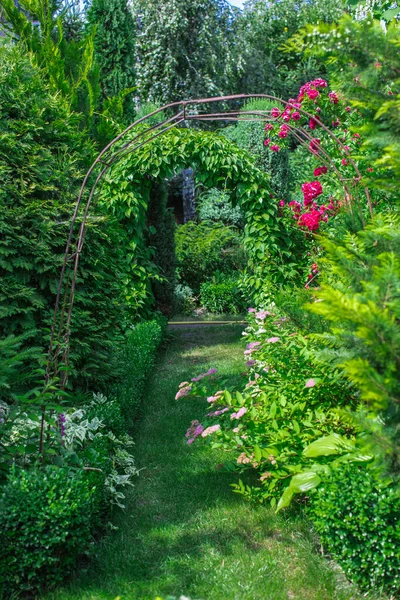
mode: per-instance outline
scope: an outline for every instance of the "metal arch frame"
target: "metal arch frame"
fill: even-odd
[[[172,128],[191,121],[234,121],[277,122],[267,111],[243,111],[239,109],[214,113],[196,112],[195,107],[199,108],[205,105],[255,99],[264,99],[271,100],[285,107],[291,107],[290,103],[272,95],[264,94],[237,94],[233,95],[198,99],[170,103],[135,121],[108,144],[100,153],[84,177],[72,217],[57,290],[51,328],[46,375],[46,383],[58,378],[62,364],[64,369],[60,386],[63,390],[67,383],[67,370],[70,341],[70,329],[80,255],[84,244],[88,214],[97,189],[107,171],[124,156],[135,151],[148,144]],[[344,179],[329,155],[323,148],[319,147],[317,157],[329,163],[343,186],[346,203],[352,208],[352,196],[348,182],[359,182],[362,178],[360,171],[351,157],[347,157],[356,174],[356,178]],[[137,126],[165,110],[175,110],[174,115],[155,125],[148,127],[120,146],[122,139]],[[287,126],[289,131],[305,147],[314,138],[307,130],[290,122]],[[325,125],[313,115],[299,107],[297,111],[306,117],[316,119],[318,124],[347,155],[347,150],[339,138]],[[86,189],[90,191],[81,218],[79,214]],[[366,199],[372,216],[372,205],[368,189],[364,188]],[[91,176],[100,165],[100,170],[93,184],[89,184]],[[75,232],[78,220],[81,221],[77,233]],[[71,275],[68,286],[67,274]],[[45,410],[43,407],[43,425]]]

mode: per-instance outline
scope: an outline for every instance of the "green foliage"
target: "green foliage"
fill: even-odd
[[[400,498],[394,486],[378,482],[370,470],[352,465],[347,465],[336,471],[318,488],[317,492],[311,495],[311,502],[307,511],[320,537],[325,550],[340,564],[348,576],[363,589],[382,590],[389,594],[396,594],[400,588]]]
[[[137,48],[137,81],[141,102],[159,102],[163,104],[178,100],[215,96],[236,91],[237,72],[240,67],[240,60],[237,49],[234,18],[238,12],[223,0],[188,0],[184,2],[172,0],[167,3],[159,0],[134,0],[132,4],[134,15],[138,23]]]
[[[0,295],[0,328],[3,336],[34,332],[29,344],[45,349],[71,217],[81,181],[93,154],[93,147],[79,130],[79,120],[61,97],[52,95],[36,69],[21,54],[20,49],[3,47],[0,51],[0,101],[3,118],[0,123],[1,148],[0,153],[0,230],[2,238],[0,244],[0,265],[2,284]],[[123,247],[124,234],[114,221],[95,210],[88,222],[87,243],[82,256],[74,311],[71,360],[73,377],[78,373],[87,381],[96,373],[100,380],[110,374],[107,368],[110,347],[123,327],[125,301],[122,294],[122,280],[126,276],[125,253]]]
[[[310,2],[306,0],[281,0],[277,2],[267,2],[259,0],[253,0],[247,3],[238,25],[243,57],[245,67],[240,84],[240,89],[250,93],[269,93],[286,99],[294,95],[300,84],[326,72],[323,61],[303,57],[297,48],[293,48],[290,54],[284,55],[281,50],[282,44],[302,26],[307,23],[316,24],[321,21],[329,23],[334,22],[343,14],[343,4],[341,0],[314,0]]]
[[[76,35],[65,37],[63,27],[63,22],[68,11],[60,0],[20,0],[17,7],[13,0],[2,0],[2,8],[7,28],[11,37],[18,39],[18,44],[24,51],[28,51],[35,65],[44,70],[53,93],[59,92],[67,99],[73,108],[85,114],[90,120],[96,108],[99,93],[98,74],[93,55],[94,51],[93,36]],[[38,26],[32,22],[37,22]]]
[[[400,35],[400,30],[396,22],[390,23],[384,32],[380,21],[373,21],[371,17],[363,20],[355,20],[346,15],[335,25],[306,26],[288,42],[286,49],[291,52],[295,49],[304,53],[308,56],[315,56],[326,63],[332,82],[344,92],[349,102],[364,118],[364,124],[360,131],[363,138],[362,151],[368,155],[374,167],[375,175],[367,183],[378,191],[384,190],[393,193],[396,199],[398,195],[396,183],[400,173],[400,122],[399,99],[400,84],[398,67],[399,63],[398,51]]]
[[[174,312],[177,314],[187,315],[191,315],[194,310],[196,305],[194,296],[193,291],[190,287],[182,284],[177,284],[174,290]]]
[[[113,361],[119,381],[111,391],[113,397],[117,398],[129,428],[132,423],[132,419],[136,417],[141,403],[144,397],[145,386],[147,378],[154,364],[156,352],[163,338],[166,322],[164,318],[157,320],[139,323],[127,332],[125,344],[120,346]]]
[[[173,310],[174,298],[174,291],[176,284],[176,271],[175,236],[176,226],[174,217],[172,211],[167,208],[168,198],[168,190],[166,182],[163,182],[154,184],[150,194],[150,201],[147,214],[147,233],[146,231],[147,244],[154,253],[153,262],[158,269],[160,274],[161,280],[155,279],[152,283],[152,287],[155,303],[155,308],[165,314],[170,316]]]
[[[5,597],[10,597],[13,592],[22,591],[32,594],[40,587],[54,586],[60,583],[75,565],[77,557],[85,553],[90,540],[93,517],[93,500],[95,488],[90,486],[85,472],[75,472],[65,468],[48,467],[31,471],[14,470],[10,475],[7,483],[1,491],[0,502],[0,588]]]
[[[253,263],[259,270],[261,279],[265,279],[267,271],[271,273],[271,278],[285,277],[285,265],[294,263],[293,253],[296,249],[289,236],[285,225],[277,219],[278,210],[275,201],[271,200],[268,175],[256,168],[250,155],[223,137],[213,133],[175,128],[136,151],[125,155],[109,172],[104,182],[99,200],[100,204],[120,222],[130,241],[130,250],[127,256],[130,267],[130,275],[127,281],[126,296],[134,312],[150,310],[152,300],[151,282],[159,277],[159,271],[155,269],[148,251],[143,245],[143,233],[145,226],[145,216],[154,180],[162,181],[190,166],[195,170],[197,181],[209,188],[222,187],[231,194],[232,204],[240,206],[246,220],[245,239],[248,253]],[[289,277],[298,272],[294,269],[289,270]],[[196,286],[191,286],[197,294],[200,280]]]
[[[229,276],[214,277],[212,281],[202,283],[200,287],[200,304],[212,313],[229,314],[237,314],[244,311],[247,305],[237,281]]]
[[[377,428],[375,440],[380,446],[394,472],[399,470],[398,457],[399,453],[398,440],[400,405],[399,356],[400,334],[399,326],[400,252],[400,221],[398,215],[392,213],[385,216],[379,215],[358,235],[347,234],[342,241],[324,238],[323,243],[326,253],[327,274],[315,296],[321,301],[310,306],[312,311],[322,316],[331,323],[330,331],[317,337],[327,348],[322,355],[329,364],[336,364],[360,390],[362,399],[366,404],[372,420],[369,426],[373,433],[378,424],[374,421],[379,414],[379,421],[384,424],[384,433]]]
[[[197,207],[198,215],[201,221],[211,221],[220,222],[228,226],[233,226],[239,228],[243,228],[244,224],[244,220],[242,212],[238,206],[232,206],[232,202],[228,193],[213,187],[212,189],[202,192],[197,199]]]
[[[244,268],[246,259],[242,243],[242,237],[238,231],[233,228],[225,226],[220,223],[204,222],[197,224],[193,222],[189,222],[184,225],[178,227],[176,234],[176,250],[178,262],[178,270],[180,281],[192,288],[195,293],[199,293],[201,284],[205,281],[212,278],[216,271],[228,274]]]
[[[100,73],[100,81],[103,97],[107,98],[116,97],[126,89],[133,88],[135,80],[135,23],[126,0],[93,0],[87,13],[87,28],[89,32],[94,32],[94,53]],[[132,96],[128,94],[125,100],[125,112],[127,117],[132,118],[134,114]]]
[[[341,409],[347,406],[357,406],[354,391],[337,370],[327,368],[315,359],[315,346],[294,327],[287,317],[280,317],[272,305],[268,310],[253,311],[246,337],[251,340],[245,352],[249,372],[243,384],[217,392],[205,383],[208,376],[201,375],[187,392],[180,392],[178,397],[190,394],[208,396],[208,412],[200,425],[205,431],[189,431],[187,436],[192,443],[198,435],[211,439],[212,446],[230,452],[225,468],[242,474],[239,483],[233,486],[235,491],[248,497],[281,509],[289,504],[294,494],[307,491],[318,485],[331,469],[342,461],[371,460],[356,448],[355,441],[358,428],[354,420]],[[334,435],[335,446],[332,451],[332,439]],[[318,453],[315,446],[319,442]]]

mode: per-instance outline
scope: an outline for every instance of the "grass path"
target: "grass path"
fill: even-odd
[[[184,435],[190,420],[204,416],[204,401],[192,399],[175,402],[174,396],[180,382],[211,367],[217,367],[221,377],[237,377],[243,369],[243,346],[240,326],[174,332],[174,338],[161,358],[151,381],[135,436],[137,464],[143,469],[128,500],[126,512],[118,514],[115,521],[120,529],[98,543],[96,555],[87,572],[81,573],[69,588],[53,592],[48,598],[60,600],[112,600],[118,596],[123,600],[155,600],[156,596],[185,595],[197,600],[355,600],[359,597],[333,566],[317,554],[306,523],[299,517],[277,516],[268,509],[251,505],[230,490],[234,475],[218,471],[217,466],[223,459],[220,452],[198,444],[186,446]]]

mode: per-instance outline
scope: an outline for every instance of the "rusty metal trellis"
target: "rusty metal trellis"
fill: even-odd
[[[203,106],[221,103],[238,102],[253,99],[264,99],[271,100],[285,107],[290,106],[288,102],[269,94],[239,94],[170,103],[135,121],[105,147],[90,167],[82,183],[72,218],[58,285],[51,329],[46,376],[46,382],[59,380],[60,389],[64,389],[67,384],[68,372],[67,368],[70,342],[72,313],[80,258],[85,239],[86,227],[89,211],[99,185],[107,171],[123,157],[140,149],[172,128],[195,121],[235,121],[276,122],[271,116],[269,111],[232,109],[213,113],[199,112]],[[347,157],[356,174],[354,179],[344,179],[327,152],[320,146],[318,150],[320,159],[328,162],[343,186],[345,200],[352,211],[352,192],[348,182],[361,182],[361,174],[356,164],[351,157]],[[173,115],[161,122],[143,129],[123,143],[124,139],[139,125],[165,111],[174,111]],[[313,136],[301,126],[287,124],[288,129],[301,144],[308,147]],[[337,146],[346,151],[344,144],[325,124],[318,120],[318,125],[330,136]],[[368,206],[372,215],[372,206],[368,188],[363,188]],[[85,191],[90,191],[81,216],[80,215]],[[300,113],[310,118],[315,116],[298,107]],[[42,427],[45,419],[45,407],[42,407]],[[96,175],[94,183],[90,183],[92,176]]]

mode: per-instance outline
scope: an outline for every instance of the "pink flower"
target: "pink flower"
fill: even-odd
[[[343,158],[341,162],[341,163],[343,166],[347,166],[349,164],[347,159]]]
[[[318,91],[313,89],[311,89],[306,92],[308,96],[311,100],[313,100],[319,97],[319,95],[320,95]]]
[[[320,143],[321,145],[321,140],[318,138],[314,138],[310,141],[309,148],[309,149],[313,154],[318,155],[319,151]]]
[[[254,308],[248,308],[247,312],[250,313],[255,313],[256,311],[256,309]]]
[[[278,152],[280,149],[281,148],[277,145],[272,145],[271,147],[270,145],[270,150],[274,152]]]
[[[360,134],[356,133],[354,133],[352,137],[358,139],[356,138],[360,138]]]
[[[295,201],[291,201],[289,204],[289,205],[295,213],[299,213],[301,210],[301,205],[299,202]]]
[[[345,109],[346,112],[351,112],[352,108],[349,106],[348,105]]]
[[[327,82],[319,77],[311,82],[311,86],[312,85],[316,87],[321,87],[326,88],[327,86]]]
[[[246,363],[246,367],[251,367],[255,365],[256,364],[256,360],[252,360],[254,359],[247,361]]]
[[[279,206],[281,206],[281,207],[285,206],[285,202],[284,200],[280,200],[279,202]]]
[[[280,341],[280,338],[278,337],[272,337],[266,340],[268,341],[266,342],[271,343],[275,343]]]
[[[316,129],[316,128],[318,124],[317,120],[315,118],[311,117],[309,120],[309,128],[312,130]]]
[[[287,137],[288,133],[288,131],[286,130],[282,130],[278,132],[278,137],[282,138],[282,139]]]
[[[314,176],[317,177],[321,176],[323,174],[327,173],[328,170],[326,166],[324,164],[323,166],[317,167],[314,171]]]
[[[246,347],[247,350],[253,350],[258,348],[261,344],[261,342],[257,341],[253,342],[250,342]]]
[[[330,100],[333,104],[337,104],[339,102],[339,98],[336,92],[330,92],[328,95],[328,96]]]
[[[300,227],[304,227],[311,231],[315,231],[319,229],[320,222],[323,217],[323,213],[316,209],[314,209],[309,212],[303,213],[299,219],[298,223]]]
[[[218,424],[214,425],[213,425],[205,429],[201,434],[202,437],[204,438],[210,435],[219,430],[220,430],[220,425]]]
[[[285,111],[282,115],[282,120],[285,122],[289,122],[291,118],[290,114],[286,112]]]
[[[231,430],[235,433],[238,433],[239,431],[239,427],[236,427]]]
[[[229,411],[229,408],[227,406],[226,408],[218,410],[214,412],[208,413],[207,416],[211,417],[215,416],[219,416],[223,414],[228,411]]]
[[[309,182],[302,185],[302,190],[304,198],[304,206],[308,206],[308,205],[312,204],[313,200],[323,193],[323,189],[321,184],[318,180],[313,182]]]
[[[305,385],[306,388],[310,388],[315,386],[316,384],[316,382],[312,378],[308,380]]]
[[[280,109],[275,107],[271,109],[271,113],[272,117],[277,118],[281,115],[281,113]]]
[[[179,388],[187,387],[190,386],[190,383],[185,381],[186,382],[183,382],[179,384]]]
[[[275,128],[274,127],[272,124],[268,123],[265,126],[265,131],[271,131]]]
[[[201,435],[204,430],[204,428],[200,423],[198,420],[193,420],[190,427],[187,431],[186,434],[186,438],[189,438],[187,444],[189,444],[193,443],[196,438],[200,435]]]
[[[268,138],[264,140],[264,146],[269,146],[269,145],[271,141],[271,140],[272,139]]]
[[[247,411],[246,407],[241,407],[238,411],[237,413],[232,413],[231,417],[231,421],[233,419],[238,419],[242,417]]]
[[[292,120],[296,121],[300,119],[301,118],[301,114],[297,111],[295,111],[291,116]]]
[[[183,387],[179,389],[178,393],[176,394],[175,399],[177,400],[188,395],[191,391],[191,386],[186,386],[188,387]]]
[[[217,396],[211,396],[207,398],[207,402],[209,403],[213,403],[217,401],[218,399],[219,401],[219,397]]]

